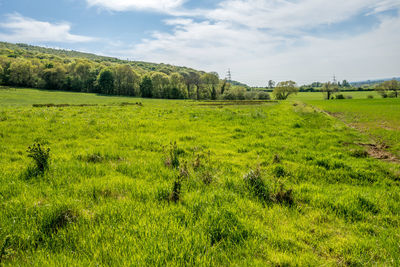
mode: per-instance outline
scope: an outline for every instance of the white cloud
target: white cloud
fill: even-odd
[[[79,35],[70,34],[71,26],[66,22],[53,24],[48,22],[35,20],[31,18],[24,17],[17,13],[15,14],[6,15],[8,21],[0,23],[0,29],[4,29],[0,35],[0,39],[9,42],[24,42],[28,43],[43,42],[76,43],[81,42],[87,42],[94,41],[95,38]],[[4,33],[5,29],[8,33]]]
[[[186,1],[184,0],[86,0],[89,6],[97,6],[108,10],[117,11],[140,10],[154,10],[160,12],[164,12],[166,13],[179,7]]]
[[[371,14],[373,14],[386,11],[387,10],[398,8],[400,8],[400,1],[398,0],[382,0],[375,4],[375,5],[372,12],[368,13]]]
[[[323,1],[317,0],[287,1],[283,0],[223,0],[215,10],[196,10],[192,19],[187,13],[185,18],[179,17],[165,21],[166,24],[176,26],[172,33],[155,32],[150,39],[146,39],[129,50],[120,51],[121,55],[126,54],[134,55],[136,59],[190,66],[210,71],[215,70],[222,75],[231,67],[235,79],[255,85],[265,85],[268,79],[281,80],[292,79],[302,83],[329,80],[335,74],[341,79],[358,80],[371,78],[388,77],[400,74],[400,50],[398,46],[400,39],[400,16],[392,17],[379,16],[380,24],[366,32],[353,36],[350,32],[342,36],[329,36],[329,32],[322,37],[312,33],[312,28],[342,22],[359,15],[369,15],[400,7],[398,0],[351,0]]]

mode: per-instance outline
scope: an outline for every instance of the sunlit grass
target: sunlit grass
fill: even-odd
[[[398,164],[380,161],[356,152],[365,149],[356,144],[370,141],[370,137],[350,128],[335,118],[313,108],[293,101],[245,106],[202,106],[192,101],[151,100],[17,89],[0,91],[0,237],[1,265],[204,265],[260,265],[326,266],[337,265],[399,265],[400,168]],[[27,178],[23,174],[32,163],[25,150],[35,142],[50,148],[50,169],[43,174]],[[271,201],[254,193],[243,178],[257,168]],[[31,107],[39,103],[100,104],[87,107]],[[174,141],[177,145],[178,169],[168,163],[169,152]],[[178,177],[182,180],[180,198],[176,203],[169,198]],[[293,203],[275,201],[279,193],[292,189]],[[144,105],[120,106],[121,102],[140,102]],[[322,103],[310,103],[322,109]]]

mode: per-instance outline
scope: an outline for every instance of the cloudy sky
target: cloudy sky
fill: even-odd
[[[187,66],[207,71],[217,71],[223,78],[228,68],[232,70],[233,79],[255,86],[265,86],[268,80],[282,81],[290,79],[302,84],[314,81],[329,81],[335,75],[340,79],[346,79],[352,81],[400,76],[400,0],[189,0],[6,0],[0,0],[0,41],[17,42],[83,51],[128,59]]]

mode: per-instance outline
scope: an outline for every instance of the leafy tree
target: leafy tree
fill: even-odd
[[[298,94],[296,93],[300,90],[299,89],[294,81],[285,81],[283,82],[279,82],[275,88],[273,92],[274,95],[276,99],[280,100],[284,100],[288,98],[291,94]]]
[[[114,68],[114,75],[115,79],[114,80],[116,93],[120,95],[135,96],[139,95],[140,79],[140,77],[130,66],[126,65],[118,65],[118,66]]]
[[[314,82],[310,85],[314,88],[318,88],[323,86],[323,84],[319,82]]]
[[[99,89],[100,93],[110,95],[114,93],[114,76],[112,70],[108,69],[104,69],[101,71],[97,80],[97,82]]]
[[[266,86],[270,89],[274,88],[275,86],[275,82],[273,80],[269,80],[268,82],[268,86]]]
[[[261,100],[269,100],[271,99],[269,94],[266,92],[262,91],[258,93],[258,99]]]
[[[231,85],[229,84],[231,83],[228,83],[227,79],[223,79],[225,80],[221,81],[221,85],[220,87],[221,89],[220,90],[222,96],[226,90],[227,91],[229,90]]]
[[[86,61],[81,61],[77,63],[72,65],[73,66],[71,79],[73,79],[72,84],[72,88],[74,91],[91,92],[93,91],[95,81],[96,81],[97,74],[93,67],[91,63]]]
[[[35,81],[33,67],[30,61],[24,60],[17,60],[13,62],[12,62],[9,69],[10,73],[10,75],[9,82],[14,85],[21,86],[25,86],[34,87],[35,85]]]
[[[45,88],[50,89],[58,89],[60,90],[65,88],[66,80],[66,71],[63,65],[57,65],[54,67],[45,69],[42,74],[42,77],[45,83]]]
[[[183,77],[185,85],[186,84],[188,95],[189,98],[194,98],[197,91],[198,86],[200,82],[200,76],[197,72],[191,71],[185,71],[180,73]]]
[[[225,91],[223,96],[222,97],[223,99],[228,100],[243,100],[245,99],[246,91],[247,91],[245,87],[241,86],[233,86],[229,91]]]
[[[215,73],[206,73],[201,76],[201,80],[203,87],[204,91],[203,93],[205,97],[206,98],[210,97],[208,96],[215,97],[214,99],[216,99],[217,94],[216,90],[219,83],[219,79],[217,74]]]
[[[180,99],[187,98],[188,93],[187,92],[184,82],[184,79],[182,75],[176,72],[171,74],[170,79],[171,93],[170,97],[174,99]]]
[[[146,75],[147,76],[144,76],[142,81],[140,85],[140,88],[141,96],[147,98],[152,98],[153,86],[151,78]]]
[[[3,71],[4,73],[3,68],[0,64],[0,84],[3,84]]]
[[[339,92],[339,89],[337,84],[332,82],[328,82],[323,84],[321,89],[326,95],[326,99],[329,100],[332,98],[334,93]]]
[[[345,88],[350,87],[351,87],[350,83],[346,80],[343,80],[342,83],[342,87],[347,87]]]
[[[387,93],[392,90],[393,96],[397,98],[400,90],[400,82],[394,79],[393,80],[387,81],[384,82],[376,87],[376,91],[384,97],[386,97],[390,94]]]
[[[153,88],[152,96],[156,98],[168,98],[169,96],[169,87],[170,81],[169,76],[162,72],[153,72],[151,76],[151,77]]]

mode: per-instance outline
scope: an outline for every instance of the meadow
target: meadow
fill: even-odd
[[[373,143],[377,135],[367,127],[364,132],[348,126],[348,118],[361,116],[360,123],[382,122],[392,125],[398,120],[398,99],[359,99],[327,101],[313,99],[315,95],[299,95],[287,101],[275,102],[262,102],[252,105],[224,105],[217,102],[210,106],[207,102],[110,97],[79,93],[53,92],[27,89],[1,88],[0,93],[0,266],[29,265],[37,266],[70,265],[221,266],[395,266],[400,265],[400,165],[396,162],[372,158],[363,144]],[[49,168],[42,172],[34,171],[37,167],[27,153],[28,147],[37,143],[50,150]],[[56,106],[34,106],[34,104],[52,104]],[[399,148],[391,146],[393,154]],[[340,113],[342,117],[330,115]]]

